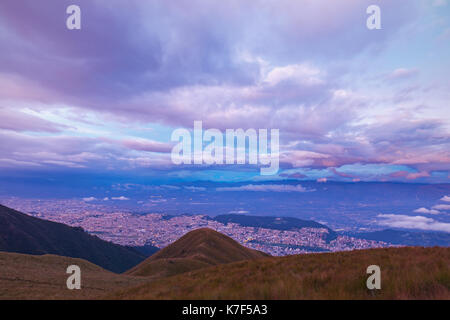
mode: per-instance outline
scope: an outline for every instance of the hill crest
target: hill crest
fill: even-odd
[[[250,260],[268,257],[266,253],[244,247],[230,237],[208,228],[201,228],[189,232],[168,246],[162,249],[137,266],[127,272],[127,274],[143,276],[156,276],[160,277],[172,275],[205,267],[222,264],[245,260]]]
[[[73,227],[59,223],[36,218],[7,207],[0,205],[0,251],[13,252],[17,253],[38,255],[49,254],[84,259],[113,272],[123,272],[128,269],[144,260],[146,256],[136,250],[105,241],[84,231],[81,227]]]

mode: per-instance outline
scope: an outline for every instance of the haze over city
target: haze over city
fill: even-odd
[[[0,59],[0,202],[29,213],[58,220],[69,211],[75,215],[103,213],[107,222],[108,213],[135,214],[203,215],[213,217],[222,214],[291,217],[316,221],[340,232],[378,231],[387,228],[422,231],[450,232],[450,83],[448,79],[450,68],[450,6],[448,1],[379,1],[381,12],[380,28],[369,29],[367,25],[369,1],[253,1],[249,2],[167,1],[109,1],[107,6],[99,2],[79,0],[81,23],[72,30],[66,22],[70,1],[3,1],[0,5]],[[212,129],[225,134],[226,130],[279,130],[279,150],[272,155],[280,162],[273,174],[261,175],[261,163],[174,163],[171,154],[176,143],[170,138],[175,130],[184,129],[193,134],[195,121],[201,121],[204,130]],[[138,240],[141,244],[152,240],[149,236]]]

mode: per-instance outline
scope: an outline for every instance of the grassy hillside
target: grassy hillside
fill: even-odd
[[[224,235],[208,229],[200,229],[187,234],[126,274],[114,274],[84,260],[51,255],[30,255],[0,252],[0,299],[216,299],[450,299],[450,248],[435,247],[431,248],[413,247],[361,250],[348,252],[311,254],[280,257],[274,257],[243,247]],[[82,274],[82,290],[68,290],[66,286],[66,267],[73,264],[80,266]],[[367,267],[374,264],[381,267],[381,290],[369,291],[366,287]]]
[[[402,248],[376,249],[347,252],[300,255],[281,257],[270,257],[257,260],[249,260],[202,269],[155,281],[129,289],[121,290],[106,297],[116,299],[450,299],[450,248],[432,248],[406,247]],[[381,267],[381,290],[373,292],[366,289],[366,268],[373,263]]]
[[[146,255],[136,250],[105,241],[95,236],[90,235],[80,228],[72,227],[63,224],[40,219],[30,216],[4,206],[0,205],[0,251],[12,252],[30,254],[52,254],[85,259],[106,269],[116,272],[122,272],[136,265],[145,259]]]
[[[144,279],[111,273],[87,261],[80,259],[63,257],[52,255],[29,255],[13,253],[0,252],[0,299],[91,299],[102,296],[114,290],[137,285],[143,283]],[[69,290],[66,286],[66,281],[69,276],[66,272],[67,267],[74,264],[81,268],[81,290]]]
[[[159,251],[137,266],[128,271],[127,274],[138,276],[147,276],[155,278],[166,277],[185,272],[220,264],[228,263],[250,259],[256,259],[269,256],[267,254],[244,247],[232,239],[222,234],[210,229],[202,228],[190,232],[185,235],[167,247]]]

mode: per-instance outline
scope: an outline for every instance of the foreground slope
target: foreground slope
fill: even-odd
[[[106,294],[112,291],[142,283],[142,279],[112,273],[82,259],[70,258],[52,255],[31,255],[12,253],[0,252],[0,299],[92,299]],[[81,290],[68,290],[66,284],[66,280],[70,275],[66,274],[66,270],[69,265],[78,265],[81,270]]]
[[[222,234],[211,229],[201,228],[188,233],[170,245],[156,253],[140,264],[128,271],[127,274],[138,276],[165,277],[210,266],[251,259],[255,259],[267,257],[267,254],[251,249],[245,247],[229,237]]]
[[[263,258],[258,260],[250,260],[203,269],[151,282],[134,288],[121,290],[107,297],[115,299],[450,299],[450,248],[439,248],[404,247],[397,248],[361,250],[348,252],[326,253]],[[381,290],[373,292],[366,288],[367,275],[366,270],[368,266],[374,264],[381,267]]]
[[[4,206],[0,205],[0,251],[14,252],[28,254],[52,254],[69,257],[82,258],[111,271],[116,272],[122,272],[138,264],[146,258],[144,254],[129,248],[108,242],[84,232],[81,228],[71,227],[63,224],[32,217]]]

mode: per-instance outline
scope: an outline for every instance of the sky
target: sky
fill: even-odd
[[[143,182],[204,181],[327,180],[355,182],[378,181],[448,183],[450,178],[450,1],[317,0],[179,1],[3,0],[0,4],[0,176],[5,181],[35,179],[59,176],[76,183],[76,176],[125,181],[130,177],[139,177]],[[280,129],[280,170],[274,176],[261,176],[257,165],[175,165],[171,160],[171,133],[178,128],[192,129],[194,121],[202,121],[204,129]],[[381,30],[368,30],[366,8],[375,2],[381,9]],[[76,3],[81,9],[81,30],[68,30],[66,7]]]

